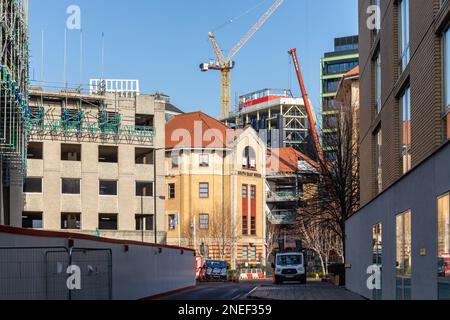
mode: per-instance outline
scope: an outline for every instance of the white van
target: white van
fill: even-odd
[[[272,265],[274,269],[274,279],[276,284],[281,284],[286,281],[298,281],[302,283],[302,284],[306,284],[307,280],[307,276],[304,262],[304,257],[303,253],[289,252],[291,253],[281,253],[276,255],[275,259],[275,263]]]

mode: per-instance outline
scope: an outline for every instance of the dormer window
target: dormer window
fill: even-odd
[[[254,149],[250,147],[246,147],[244,151],[243,160],[243,169],[249,169],[253,170],[256,169],[256,155]]]

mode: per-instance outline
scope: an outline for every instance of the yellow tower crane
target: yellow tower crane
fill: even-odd
[[[268,11],[264,13],[258,21],[236,45],[230,52],[228,56],[225,58],[212,32],[209,32],[209,37],[213,45],[217,61],[212,61],[208,63],[204,63],[200,65],[201,72],[206,72],[210,70],[221,71],[221,115],[225,116],[229,114],[231,110],[230,104],[231,102],[231,85],[230,74],[236,63],[232,59],[245,45],[251,38],[264,24],[276,10],[280,7],[284,0],[276,0],[268,10]]]

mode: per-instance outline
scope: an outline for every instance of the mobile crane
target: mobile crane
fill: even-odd
[[[296,48],[295,48],[288,51],[288,54],[292,56],[293,61],[295,68],[301,91],[307,112],[309,122],[311,127],[311,131],[313,139],[315,150],[319,159],[319,163],[321,166],[325,164],[325,159],[324,154],[319,138],[313,113],[312,107],[309,100],[306,88],[304,82],[299,63]]]

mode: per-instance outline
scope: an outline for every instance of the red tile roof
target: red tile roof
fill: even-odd
[[[273,148],[268,150],[269,155],[269,159],[267,162],[267,173],[296,173],[298,170],[298,163],[300,159],[306,161],[310,165],[318,169],[319,167],[318,163],[313,160],[304,154],[298,151],[291,147],[286,148]]]
[[[176,116],[166,124],[165,137],[166,135],[166,148],[178,148],[182,147],[186,148],[222,148],[227,146],[226,140],[230,138],[226,133],[231,131],[223,124],[217,120],[201,112],[194,112]]]
[[[359,66],[357,66],[351,70],[344,75],[344,77],[349,77],[359,75]]]

